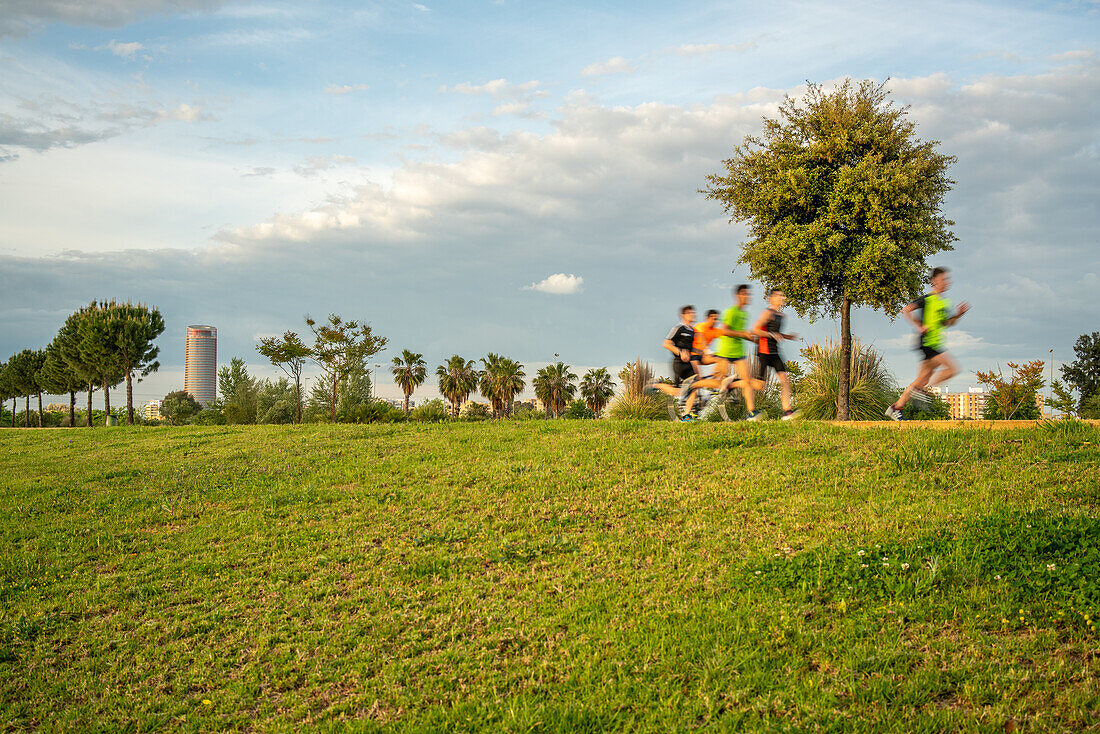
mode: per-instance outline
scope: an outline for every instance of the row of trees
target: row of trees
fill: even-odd
[[[330,420],[336,421],[340,390],[354,376],[367,377],[369,359],[386,347],[387,339],[372,333],[370,325],[355,321],[344,322],[339,315],[331,314],[327,322],[319,324],[307,316],[306,322],[313,334],[313,345],[308,345],[293,331],[286,331],[283,336],[261,339],[257,351],[282,370],[294,384],[298,423],[302,420],[302,373],[307,363],[312,362],[322,370],[321,381],[329,392]],[[476,389],[490,402],[493,417],[513,413],[515,398],[526,388],[526,374],[521,362],[490,352],[480,363],[454,355],[436,368],[439,390],[452,405],[452,414],[457,417],[460,407]],[[565,364],[556,363],[540,370],[532,380],[536,395],[546,406],[548,413],[560,415],[579,388],[589,408],[598,416],[614,393],[613,383],[605,368],[589,371],[577,386],[577,378]],[[409,398],[428,378],[428,369],[422,355],[406,349],[392,359],[390,369],[396,383],[404,394],[404,413],[409,414]]]
[[[24,423],[29,426],[30,398],[36,395],[38,404],[38,425],[43,426],[42,394],[69,395],[70,426],[75,424],[76,392],[87,391],[87,426],[92,426],[92,394],[97,389],[103,390],[106,413],[110,414],[110,390],[125,381],[126,389],[126,410],[128,422],[134,424],[132,384],[158,369],[156,339],[164,331],[165,325],[159,310],[142,304],[94,301],[68,317],[48,346],[43,349],[23,349],[0,366],[0,401],[12,400],[13,425],[17,397],[25,398]]]

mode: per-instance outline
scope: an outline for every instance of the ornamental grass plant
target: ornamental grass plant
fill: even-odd
[[[618,420],[668,420],[668,413],[665,404],[666,397],[662,395],[647,395],[644,388],[655,379],[651,366],[639,358],[625,366],[619,373],[622,390],[613,400],[608,412],[610,418]]]
[[[827,339],[823,342],[814,342],[800,352],[806,363],[806,374],[799,382],[796,400],[804,418],[835,421],[838,411],[838,390],[841,361],[841,347],[839,340]],[[850,419],[858,421],[881,420],[887,407],[896,399],[898,390],[895,380],[885,365],[882,357],[871,345],[862,343],[858,339],[853,341],[851,353],[850,394],[849,399]]]

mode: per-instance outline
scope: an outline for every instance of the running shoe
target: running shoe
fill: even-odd
[[[904,420],[902,411],[891,405],[885,412],[885,416],[889,419],[895,421],[899,421]]]
[[[780,420],[787,421],[794,420],[800,417],[802,413],[798,410],[785,411]]]
[[[689,413],[684,413],[680,420],[682,422],[693,422],[698,419],[698,415],[694,411]]]
[[[749,413],[745,420],[748,421],[759,421],[767,419],[765,413],[761,410],[756,410],[750,413]]]

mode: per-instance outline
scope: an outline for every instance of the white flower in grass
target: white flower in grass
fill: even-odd
[[[1056,568],[1055,564],[1047,564],[1047,566],[1046,567],[1048,571],[1053,572]]]
[[[759,570],[754,573],[758,576],[761,575],[761,570],[760,572]]]
[[[861,550],[859,550],[857,554],[857,555],[862,557],[863,556],[865,555],[865,551]]]
[[[903,563],[902,562],[901,567],[904,570],[908,570],[910,566],[911,565],[907,563]]]
[[[868,568],[868,564],[864,564],[866,563],[862,564],[861,563],[861,568]]]
[[[994,578],[996,580],[1001,580],[1002,577],[999,575],[995,575]]]
[[[889,563],[888,562],[884,562],[881,564],[885,567],[888,567],[889,565]]]

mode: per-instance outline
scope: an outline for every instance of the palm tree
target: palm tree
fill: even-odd
[[[494,418],[509,412],[516,394],[522,391],[525,385],[525,373],[521,364],[515,361],[497,354],[489,353],[486,358],[481,360],[485,367],[480,376],[480,392],[491,402]]]
[[[436,373],[439,379],[439,391],[451,402],[453,417],[457,417],[459,408],[477,386],[480,375],[473,360],[468,361],[458,355],[452,355],[445,364],[437,367]]]
[[[404,415],[409,416],[409,399],[415,388],[423,384],[427,376],[426,365],[422,354],[413,353],[405,348],[400,357],[393,357],[391,371],[398,386],[402,389],[404,396]]]
[[[532,383],[535,389],[536,396],[546,407],[548,415],[552,414],[556,417],[563,413],[569,400],[573,398],[576,391],[575,382],[577,378],[575,374],[571,372],[569,366],[558,362],[540,369]]]
[[[614,385],[605,367],[587,371],[580,382],[580,392],[588,407],[599,417],[614,394]]]

